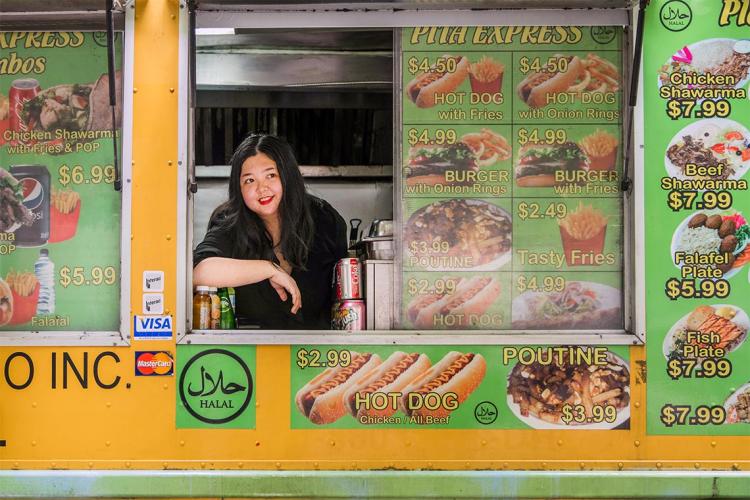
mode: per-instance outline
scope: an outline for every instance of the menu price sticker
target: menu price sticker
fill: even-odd
[[[61,186],[66,187],[70,185],[93,184],[112,184],[115,179],[115,169],[113,165],[92,165],[88,168],[81,165],[74,165],[70,166],[65,164],[58,168],[58,181]]]
[[[561,421],[566,424],[575,423],[579,424],[590,423],[614,423],[617,418],[617,408],[612,405],[593,405],[588,413],[585,406],[581,404],[574,405],[572,404],[565,404],[562,408],[562,414]]]
[[[544,145],[561,145],[567,142],[568,137],[566,129],[546,129],[541,133],[539,128],[533,128],[529,129],[525,128],[519,128],[517,134],[518,138],[517,141],[520,146],[524,146],[530,143]]]
[[[700,101],[690,100],[681,100],[673,99],[666,102],[666,113],[672,120],[696,118],[726,118],[731,114],[732,108],[730,102],[722,99],[716,100],[704,100]]]
[[[693,191],[679,191],[675,190],[669,192],[667,198],[667,205],[675,212],[682,210],[702,210],[700,209],[712,210],[716,209],[725,210],[731,208],[734,200],[731,192],[727,191],[718,191],[720,192],[708,191],[701,192]]]
[[[726,279],[707,280],[683,279],[671,278],[666,282],[665,289],[665,293],[670,300],[687,299],[710,299],[717,298],[721,299],[726,298],[731,294],[731,285]]]
[[[90,267],[78,266],[70,267],[66,265],[60,268],[59,273],[59,284],[64,288],[71,286],[89,286],[114,285],[117,281],[117,269],[113,266],[94,266]]]
[[[303,348],[297,351],[296,360],[296,366],[301,369],[310,368],[332,368],[339,367],[346,368],[351,364],[352,360],[351,352],[347,350],[332,349],[324,350],[314,349],[308,350]]]
[[[722,378],[728,378],[732,373],[732,364],[730,360],[723,358],[717,359],[705,359],[700,363],[695,359],[672,359],[667,362],[667,374],[674,380],[678,380],[681,378],[711,378],[715,377]]]
[[[678,405],[668,404],[661,408],[660,421],[667,427],[687,425],[693,426],[718,425],[724,424],[726,419],[726,411],[723,406],[715,405],[714,406],[702,405],[694,407],[689,405]]]
[[[408,141],[410,146],[421,145],[449,145],[457,142],[457,135],[455,129],[438,129],[434,131],[434,135],[431,135],[429,129],[423,129],[411,128],[407,131]]]
[[[299,345],[291,347],[291,383],[290,404],[292,429],[556,429],[561,430],[628,429],[630,413],[630,373],[626,348],[593,346],[361,346],[332,346]],[[555,400],[553,394],[561,389],[580,394],[585,383],[594,403],[588,406]],[[322,363],[323,357],[351,360],[346,364],[332,367]],[[550,397],[542,403],[526,396],[537,391]],[[320,365],[306,364],[312,353],[321,353]],[[544,387],[529,387],[531,383]],[[558,376],[544,376],[548,372]]]

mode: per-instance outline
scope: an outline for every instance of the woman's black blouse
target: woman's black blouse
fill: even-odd
[[[332,298],[332,274],[336,261],[347,256],[347,226],[343,219],[330,204],[318,198],[312,197],[310,204],[314,226],[314,236],[305,270],[294,268],[291,275],[300,289],[302,300],[302,308],[295,314],[291,313],[291,296],[284,303],[268,280],[235,288],[237,316],[245,319],[247,324],[256,325],[263,329],[330,329]],[[236,248],[234,239],[229,232],[221,230],[214,224],[209,229],[204,239],[195,249],[193,254],[194,266],[209,257],[219,257],[249,259],[263,259],[258,255],[251,255],[248,249]]]

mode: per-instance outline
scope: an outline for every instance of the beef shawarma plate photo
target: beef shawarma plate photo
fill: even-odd
[[[734,180],[741,179],[746,173],[750,167],[750,131],[742,125],[732,120],[715,118],[711,119],[700,120],[685,127],[672,138],[666,151],[664,163],[668,176],[683,180],[704,178],[715,180]],[[700,166],[715,167],[723,163],[724,167],[719,175],[704,177],[686,174],[686,169],[689,164]]]
[[[407,266],[420,269],[442,271],[458,270],[489,271],[497,270],[510,261],[512,245],[512,218],[508,212],[502,208],[486,201],[474,199],[450,199],[434,202],[418,209],[409,217],[404,230],[404,242]]]

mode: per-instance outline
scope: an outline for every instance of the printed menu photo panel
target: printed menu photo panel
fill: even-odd
[[[623,33],[621,27],[541,26],[415,27],[402,30],[401,86],[398,92],[402,113],[400,183],[401,242],[401,290],[398,322],[401,328],[417,330],[505,330],[544,331],[623,330],[623,210],[622,65]]]

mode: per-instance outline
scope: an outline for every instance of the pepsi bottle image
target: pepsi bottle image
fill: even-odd
[[[50,175],[46,166],[40,165],[19,165],[10,167],[10,173],[21,183],[23,190],[23,204],[33,213],[33,223],[29,226],[22,225],[15,232],[15,245],[22,247],[34,247],[46,244],[50,234]]]

